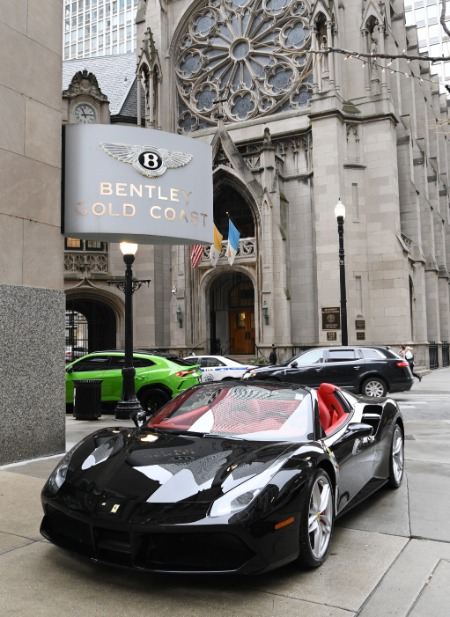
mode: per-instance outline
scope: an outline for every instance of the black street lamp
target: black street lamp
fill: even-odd
[[[122,400],[118,402],[115,411],[115,415],[116,419],[129,419],[131,414],[135,412],[136,414],[142,412],[142,408],[138,399],[135,393],[135,385],[134,380],[135,374],[135,370],[133,362],[133,328],[132,297],[134,292],[132,274],[132,264],[134,263],[138,245],[126,242],[121,242],[120,247],[126,267],[125,274],[125,283],[124,287],[125,297],[125,360],[122,370],[123,382]]]
[[[344,239],[344,231],[345,207],[340,198],[335,208],[335,215],[337,220],[339,241],[339,256],[340,278],[340,298],[342,345],[347,347],[348,343],[347,316],[346,284],[345,275],[345,262]]]

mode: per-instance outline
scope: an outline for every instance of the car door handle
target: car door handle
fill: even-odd
[[[361,367],[359,366],[354,366],[353,368],[357,371],[359,371]]]

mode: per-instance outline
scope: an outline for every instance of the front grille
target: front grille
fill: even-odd
[[[199,533],[172,533],[168,534],[157,534],[146,536],[140,552],[137,557],[137,565],[144,568],[171,571],[175,570],[188,571],[208,571],[235,570],[241,567],[254,556],[253,552],[237,537],[232,534],[226,533],[205,534]]]
[[[66,549],[91,558],[95,557],[90,527],[89,525],[67,516],[54,508],[48,507],[47,512],[42,523],[41,528],[42,533],[49,539],[56,544]]]
[[[133,567],[132,552],[132,540],[131,535],[127,532],[119,532],[115,530],[105,529],[95,527],[94,531],[96,554],[97,559],[101,561],[127,567]]]
[[[149,503],[141,504],[132,512],[132,522],[151,526],[161,524],[167,525],[186,524],[192,523],[200,520],[206,517],[210,506],[209,502],[191,502],[187,503],[163,504],[151,504]]]
[[[213,532],[209,533],[189,532],[146,533],[133,531],[120,531],[78,521],[48,505],[41,529],[43,534],[58,546],[75,553],[110,564],[151,570],[168,571],[229,571],[238,570],[254,556],[254,552],[236,535],[226,532]]]

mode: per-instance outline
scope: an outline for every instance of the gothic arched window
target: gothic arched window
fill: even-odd
[[[219,100],[223,100],[222,109],[226,122],[235,122],[308,106],[311,95],[311,56],[309,52],[311,39],[308,17],[308,3],[304,0],[211,0],[208,5],[193,12],[180,39],[179,52],[176,63],[179,127],[185,133],[216,123],[220,105]]]

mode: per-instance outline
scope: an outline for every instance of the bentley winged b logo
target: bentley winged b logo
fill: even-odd
[[[130,145],[115,143],[99,143],[100,147],[110,156],[120,161],[131,164],[139,173],[148,178],[153,178],[161,176],[169,169],[173,169],[187,165],[193,158],[191,154],[143,145]]]

